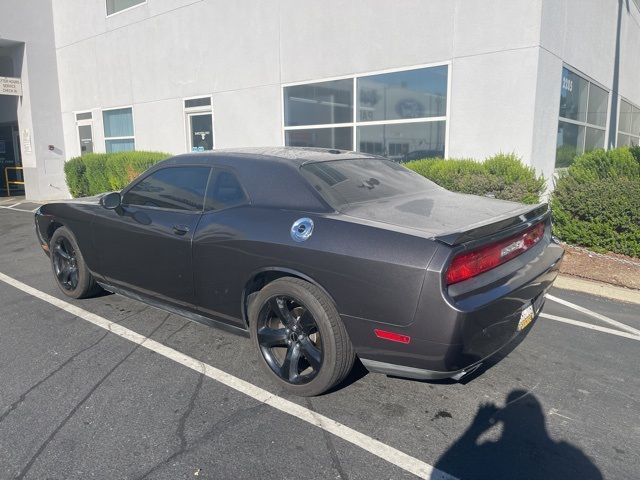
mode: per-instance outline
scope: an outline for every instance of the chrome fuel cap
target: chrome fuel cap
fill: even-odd
[[[314,226],[314,222],[309,218],[300,218],[294,222],[292,226],[290,231],[292,239],[297,242],[303,242],[307,240],[312,234]]]

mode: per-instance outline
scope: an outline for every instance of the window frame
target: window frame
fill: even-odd
[[[121,190],[120,194],[123,207],[131,207],[147,209],[158,211],[174,212],[196,214],[202,214],[204,211],[207,192],[213,169],[212,165],[206,164],[181,164],[177,165],[169,165],[148,171],[136,178],[131,183]],[[162,170],[177,168],[192,168],[194,167],[209,169],[205,190],[203,197],[203,208],[198,210],[190,210],[175,208],[160,207],[145,205],[132,205],[124,202],[125,196],[130,190],[150,176]]]
[[[640,145],[640,131],[636,134],[627,132],[620,129],[621,105],[623,101],[628,104],[632,107],[640,111],[640,107],[623,97],[619,95],[618,100],[618,108],[617,112],[618,114],[617,122],[616,143],[616,147],[620,146],[618,140],[620,135],[624,135],[630,137],[635,138],[637,142],[636,145]]]
[[[92,144],[93,144],[94,152],[95,154],[95,148],[96,144],[95,139],[95,130],[94,125],[93,110],[81,110],[79,111],[73,111],[75,122],[75,127],[76,145],[80,148],[79,155],[82,156],[82,147],[79,129],[80,126],[89,126],[91,130]],[[91,116],[91,118],[85,119],[78,119],[78,115],[87,114],[88,112]]]
[[[200,95],[181,98],[182,105],[184,124],[185,153],[197,153],[192,151],[191,138],[191,131],[190,116],[196,114],[204,114],[208,113],[211,117],[212,133],[211,131],[213,145],[212,150],[207,150],[204,152],[216,150],[214,117],[213,108],[213,95],[210,94],[206,95]],[[192,107],[186,107],[186,101],[191,100],[201,99],[206,98],[210,99],[210,104],[208,105]]]
[[[126,140],[131,139],[134,143],[134,147],[133,151],[135,151],[136,145],[136,139],[135,115],[133,105],[125,105],[127,106],[122,106],[105,108],[101,109],[102,130],[105,148],[105,152],[107,152],[107,140]],[[133,132],[133,136],[127,136],[107,137],[106,135],[104,121],[104,111],[122,110],[120,109],[130,109],[131,113]]]
[[[104,1],[105,6],[105,10],[106,18],[110,18],[121,13],[123,13],[139,7],[148,3],[148,0],[143,0],[139,3],[118,11],[109,14],[108,9],[107,0]]]
[[[590,77],[578,70],[566,64],[562,64],[561,79],[560,84],[562,89],[563,70],[565,69],[574,74],[580,77],[587,82],[586,97],[586,104],[585,121],[575,120],[560,116],[560,101],[558,101],[558,127],[561,122],[572,124],[585,129],[582,141],[582,152],[576,156],[585,153],[585,149],[587,136],[587,129],[590,128],[603,131],[605,140],[604,144],[602,148],[606,149],[608,136],[610,125],[610,117],[612,98],[612,91]],[[606,121],[604,127],[594,124],[588,122],[589,114],[589,102],[591,86],[592,84],[607,92],[607,100]],[[563,169],[568,167],[556,167],[557,157],[557,152],[554,159],[554,169]],[[556,135],[556,153],[558,148],[557,145],[557,132]]]
[[[451,99],[452,71],[452,61],[447,61],[371,71],[339,76],[321,78],[285,83],[281,85],[280,94],[282,145],[286,145],[286,131],[299,130],[348,127],[352,128],[352,151],[358,151],[357,127],[362,126],[370,126],[394,124],[419,123],[445,121],[444,158],[448,158],[449,146]],[[367,121],[358,121],[358,101],[357,80],[360,78],[390,73],[394,73],[431,68],[447,66],[446,112],[444,116],[403,119]],[[305,85],[345,79],[351,79],[353,91],[353,111],[351,121],[339,123],[290,126],[285,126],[285,88],[293,86]]]

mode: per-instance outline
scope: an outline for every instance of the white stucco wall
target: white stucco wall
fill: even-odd
[[[26,183],[26,193],[28,197],[38,199],[58,198],[68,196],[63,171],[63,167],[66,154],[64,147],[65,143],[61,119],[60,102],[51,8],[51,3],[46,0],[34,0],[27,2],[13,2],[9,5],[0,7],[0,34],[3,41],[18,42],[22,45],[18,50],[14,49],[14,64],[18,67],[15,73],[23,79],[23,95],[18,103],[17,114],[20,129],[22,161]],[[25,150],[25,138],[30,136],[31,152]],[[53,150],[49,150],[49,145],[53,145]]]
[[[394,0],[325,0],[321,2],[302,2],[291,0],[150,0],[136,8],[107,17],[104,0],[52,0],[57,69],[47,59],[37,58],[40,78],[57,87],[52,71],[59,80],[59,108],[51,94],[41,104],[59,121],[44,132],[56,138],[47,143],[62,143],[58,157],[67,158],[80,154],[74,112],[92,110],[94,149],[103,152],[102,108],[133,106],[136,148],[181,152],[187,151],[183,98],[212,95],[215,147],[282,144],[282,84],[450,61],[451,84],[448,135],[448,155],[483,158],[499,151],[514,152],[549,176],[554,166],[561,73],[563,62],[612,89],[618,0]],[[640,13],[632,2],[622,14],[619,94],[640,106],[640,25]],[[56,156],[39,150],[37,163],[47,178],[60,178]],[[38,41],[33,40],[33,55],[38,55]],[[52,29],[36,24],[46,35]]]

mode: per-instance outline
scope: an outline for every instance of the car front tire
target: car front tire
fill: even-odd
[[[334,304],[324,291],[312,284],[297,278],[287,277],[275,280],[264,287],[257,295],[249,308],[249,323],[252,341],[261,357],[261,363],[274,381],[288,392],[301,396],[315,396],[327,391],[344,380],[352,368],[355,357],[353,347]]]
[[[94,279],[86,265],[76,239],[72,232],[67,227],[61,227],[54,231],[49,243],[50,257],[53,273],[57,284],[61,291],[69,297],[78,299],[92,296],[98,293],[101,289],[96,283]]]

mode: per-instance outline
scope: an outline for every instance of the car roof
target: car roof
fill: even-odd
[[[312,162],[370,158],[383,158],[364,153],[360,153],[346,150],[304,147],[275,146],[277,147],[252,147],[217,149],[213,151],[183,154],[170,158],[172,164],[203,163],[216,163],[225,158],[239,158],[284,163],[297,166]]]
[[[217,149],[213,151],[183,154],[175,156],[154,165],[148,172],[167,167],[191,165],[216,166],[233,170],[248,193],[254,205],[312,212],[329,211],[333,210],[321,196],[300,174],[300,166],[306,163],[368,158],[373,159],[384,158],[362,153],[343,150],[299,147],[255,147],[243,148]]]

